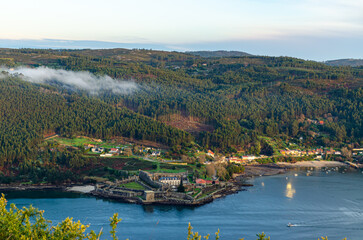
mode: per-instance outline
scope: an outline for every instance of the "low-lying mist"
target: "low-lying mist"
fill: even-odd
[[[59,85],[68,89],[75,90],[81,90],[86,91],[91,94],[96,95],[103,92],[111,92],[114,94],[124,94],[131,93],[139,88],[135,82],[122,80],[117,80],[110,77],[106,75],[102,76],[98,76],[86,71],[81,71],[77,72],[59,69],[54,69],[46,67],[33,68],[23,67],[12,69],[1,69],[13,74],[20,76],[23,80],[28,81],[34,83],[41,83],[55,85]]]

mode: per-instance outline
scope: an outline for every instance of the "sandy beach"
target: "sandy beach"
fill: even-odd
[[[348,165],[346,164],[341,162],[335,161],[300,161],[295,163],[279,162],[277,164],[278,166],[290,168],[305,167],[309,168],[310,167],[316,168],[329,167],[345,167]]]
[[[68,191],[76,192],[85,193],[89,193],[94,190],[95,190],[95,186],[90,185],[86,185],[84,186],[73,186],[66,189]]]

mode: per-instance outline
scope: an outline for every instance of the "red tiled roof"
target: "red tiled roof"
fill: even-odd
[[[213,181],[213,180],[208,180],[200,179],[196,179],[196,183],[199,184],[213,184]],[[217,185],[219,182],[218,180],[216,181],[214,181]]]
[[[199,184],[206,184],[206,180],[202,179],[196,179],[196,183]]]

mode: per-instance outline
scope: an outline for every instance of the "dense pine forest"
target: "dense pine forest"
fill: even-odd
[[[294,142],[307,147],[321,146],[326,147],[340,147],[344,146],[357,147],[363,144],[363,67],[335,67],[316,62],[287,57],[241,56],[237,57],[201,57],[196,54],[133,49],[79,50],[0,49],[0,64],[4,69],[0,78],[0,165],[5,168],[14,165],[24,164],[37,158],[39,154],[39,145],[47,132],[54,132],[67,137],[82,135],[105,139],[117,136],[158,142],[175,149],[184,149],[196,143],[202,148],[224,153],[234,152],[239,149],[271,155],[274,151],[265,139],[275,139]],[[117,81],[131,81],[138,87],[134,92],[117,94],[110,91],[101,91],[97,94],[91,94],[81,89],[70,89],[51,81],[44,83],[31,83],[19,75],[13,74],[6,69],[21,67],[37,68],[41,66],[78,72],[86,71],[99,76],[109,76]]]

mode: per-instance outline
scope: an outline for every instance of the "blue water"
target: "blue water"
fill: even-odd
[[[7,197],[10,203],[14,203],[18,206],[27,206],[31,204],[37,208],[45,210],[45,217],[52,220],[54,224],[70,216],[86,224],[91,224],[91,228],[97,232],[102,229],[106,232],[102,237],[110,239],[108,221],[114,212],[118,212],[123,221],[118,224],[118,235],[120,239],[156,239],[160,240],[179,239],[186,239],[187,227],[190,221],[195,230],[202,234],[214,234],[219,227],[221,239],[238,239],[243,237],[247,240],[257,239],[256,234],[264,231],[272,240],[315,239],[322,236],[328,236],[330,240],[340,240],[346,237],[350,240],[363,240],[363,174],[359,171],[349,173],[329,172],[315,172],[310,176],[306,176],[306,172],[298,172],[298,177],[291,173],[276,176],[256,178],[249,181],[255,185],[244,191],[217,200],[209,204],[197,208],[169,206],[143,206],[116,202],[89,197],[77,194],[49,192],[37,193],[8,193]],[[289,228],[285,225],[290,222],[298,226]]]

